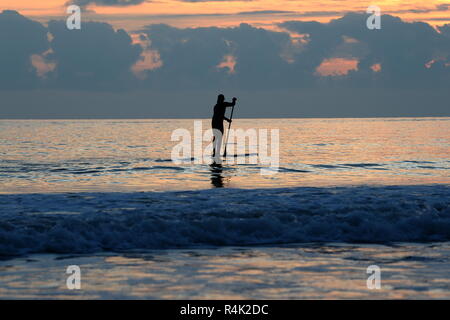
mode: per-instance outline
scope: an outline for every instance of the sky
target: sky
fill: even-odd
[[[0,0],[0,118],[208,118],[218,93],[224,93],[229,100],[236,95],[242,108],[238,114],[243,117],[371,117],[394,116],[450,116],[449,100],[450,66],[450,1],[381,1],[317,0],[307,1],[285,0],[70,0]],[[68,30],[66,26],[67,6],[75,3],[82,8],[81,30]],[[369,30],[365,24],[369,16],[365,9],[374,4],[381,8],[381,30]]]
[[[432,24],[450,23],[450,17],[447,11],[450,4],[448,0],[409,1],[387,0],[372,1],[350,0],[311,0],[307,1],[285,0],[245,0],[241,1],[233,0],[215,0],[211,1],[203,0],[59,0],[0,0],[2,9],[18,10],[21,14],[43,21],[49,18],[64,15],[66,6],[69,2],[83,6],[89,13],[90,17],[110,22],[118,26],[128,29],[138,28],[151,22],[164,22],[176,26],[227,26],[243,22],[261,26],[269,26],[285,20],[309,19],[322,22],[328,21],[332,18],[340,17],[343,13],[352,11],[363,12],[371,4],[375,4],[381,8],[384,13],[397,15],[406,21],[423,21]]]

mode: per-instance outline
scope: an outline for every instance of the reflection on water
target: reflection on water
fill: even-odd
[[[391,246],[374,245],[322,244],[284,247],[238,248],[156,251],[121,254],[110,253],[93,256],[36,255],[29,257],[0,262],[0,298],[12,298],[127,299],[303,299],[446,299],[450,298],[449,263],[450,250],[449,243],[435,244],[398,244]],[[67,290],[65,269],[69,265],[79,265],[82,271],[81,290]],[[371,290],[367,288],[367,267],[375,264],[381,268],[381,290]]]
[[[220,164],[212,164],[211,166],[210,164],[211,176],[211,184],[216,188],[221,188],[225,186],[224,177],[222,174],[223,172],[222,165]]]
[[[261,166],[256,163],[234,164],[224,163],[222,168],[211,170],[208,163],[175,165],[171,160],[172,147],[179,142],[171,142],[171,132],[178,128],[185,128],[193,131],[194,120],[0,120],[0,193],[104,191],[148,191],[194,189],[216,187],[265,188],[299,186],[329,186],[355,184],[379,184],[383,185],[449,183],[450,155],[450,118],[379,118],[372,119],[238,119],[233,122],[234,128],[280,129],[280,167],[277,174],[263,177],[260,173]],[[209,120],[203,120],[203,128],[208,129]],[[234,144],[230,144],[230,154]]]

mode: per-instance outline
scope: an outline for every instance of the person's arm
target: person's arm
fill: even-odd
[[[226,108],[227,107],[231,107],[235,106],[237,100],[235,97],[233,98],[231,103],[229,102],[224,102]]]

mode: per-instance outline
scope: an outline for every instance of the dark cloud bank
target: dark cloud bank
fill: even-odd
[[[276,32],[244,24],[230,28],[176,28],[166,25],[150,25],[141,31],[141,40],[152,45],[148,48],[132,42],[131,37],[125,30],[115,30],[107,23],[83,22],[81,30],[67,30],[64,21],[49,21],[48,28],[13,11],[6,11],[0,14],[0,118],[145,117],[208,117],[217,92],[239,96],[239,115],[246,117],[349,117],[380,116],[450,116],[449,100],[450,60],[450,25],[443,26],[436,30],[426,23],[406,23],[394,16],[383,15],[381,30],[367,30],[366,25],[367,15],[351,13],[328,23],[289,21],[279,25],[285,32]],[[324,60],[333,58],[358,59],[357,69],[345,75],[324,77],[317,74],[316,69]],[[136,77],[130,69],[147,49],[158,52],[162,66],[145,72],[145,77]],[[56,66],[42,76],[30,62],[33,55],[39,55],[44,62]],[[229,60],[228,67],[217,67],[227,56]]]
[[[47,31],[45,27],[38,23],[30,20],[12,11],[4,11],[0,16],[0,90],[15,89],[27,89],[37,85],[37,77],[35,73],[31,71],[32,67],[30,59],[30,55],[48,50],[49,45],[47,39]]]

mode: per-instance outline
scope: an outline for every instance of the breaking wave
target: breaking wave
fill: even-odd
[[[306,187],[271,189],[218,189],[176,192],[89,193],[39,194],[22,194],[0,195],[0,256],[32,253],[82,253],[107,251],[225,246],[249,246],[320,242],[355,242],[370,243],[450,241],[450,185],[428,185],[423,186],[368,186],[321,188]]]

